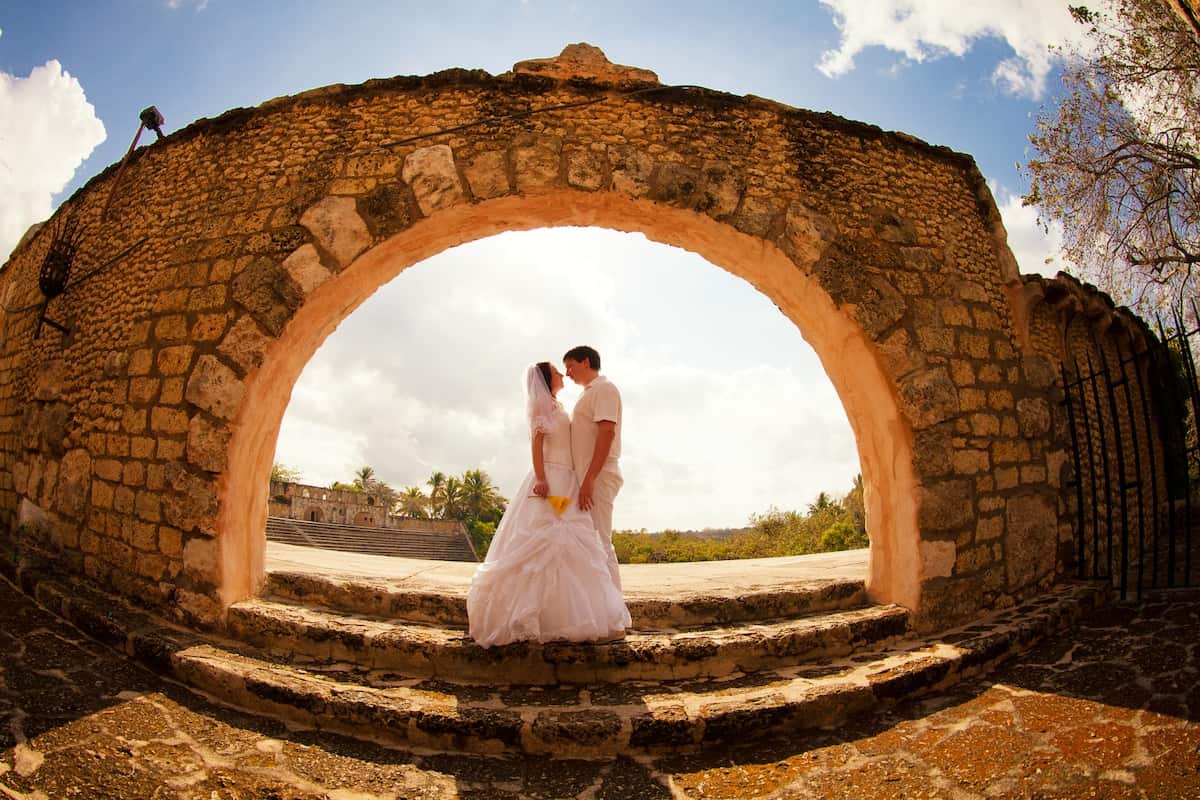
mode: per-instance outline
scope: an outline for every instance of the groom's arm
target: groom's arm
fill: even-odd
[[[587,473],[582,480],[579,492],[579,507],[583,510],[589,510],[591,506],[595,480],[605,464],[615,437],[616,423],[609,420],[603,420],[596,423],[598,429],[596,441]]]

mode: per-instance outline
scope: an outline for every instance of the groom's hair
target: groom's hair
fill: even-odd
[[[541,375],[548,390],[551,390],[551,366],[549,362],[539,362],[535,365]]]
[[[575,347],[566,352],[563,357],[564,361],[569,360],[580,362],[587,361],[590,367],[598,372],[601,367],[601,361],[599,353],[592,347],[584,345]]]

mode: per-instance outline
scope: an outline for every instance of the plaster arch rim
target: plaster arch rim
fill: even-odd
[[[297,378],[321,344],[364,300],[407,268],[450,248],[504,232],[554,227],[595,227],[643,234],[649,241],[681,247],[700,256],[710,264],[750,283],[782,311],[817,355],[840,398],[855,437],[863,477],[868,524],[872,531],[867,586],[873,601],[897,603],[918,612],[922,566],[917,518],[919,484],[913,464],[913,431],[900,409],[895,382],[887,376],[867,335],[843,308],[839,308],[808,269],[800,266],[775,245],[706,215],[609,192],[562,189],[455,205],[434,214],[368,248],[343,269],[310,293],[265,352],[262,365],[246,376],[246,394],[234,419],[226,467],[218,481],[218,526],[222,606],[256,595],[264,575],[266,500],[252,491],[259,475],[268,475],[279,428]]]

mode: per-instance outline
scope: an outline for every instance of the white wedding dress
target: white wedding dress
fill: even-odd
[[[588,513],[577,507],[578,483],[572,466],[569,417],[559,405],[549,415],[543,446],[545,471],[550,495],[570,497],[570,505],[558,516],[546,498],[533,496],[534,475],[531,470],[512,499],[500,523],[483,564],[475,572],[467,598],[470,636],[484,648],[524,640],[543,642],[555,640],[584,641],[611,638],[622,635],[632,622],[623,597],[610,576],[605,546]]]

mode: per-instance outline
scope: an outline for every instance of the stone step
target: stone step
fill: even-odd
[[[349,664],[355,668],[458,681],[520,683],[532,685],[607,683],[711,678],[794,665],[820,659],[846,656],[866,646],[877,646],[906,633],[909,613],[899,606],[883,605],[769,622],[700,627],[677,632],[629,632],[623,639],[602,643],[524,642],[482,649],[461,629],[348,616],[286,603],[256,600],[236,604],[229,609],[228,629],[235,638],[294,661]]]
[[[853,716],[877,712],[903,699],[939,690],[993,667],[1041,639],[1065,629],[1109,597],[1109,589],[1098,583],[1065,584],[1033,601],[931,638],[902,640],[884,648],[810,666],[783,668],[713,679],[578,686],[533,687],[498,683],[475,685],[326,667],[305,669],[235,643],[173,627],[109,596],[58,583],[50,576],[24,574],[18,582],[44,605],[92,636],[224,704],[297,724],[401,746],[483,753],[519,752],[570,757],[601,757],[713,746],[778,735],[784,732],[835,726]]]
[[[644,631],[672,631],[708,624],[726,624],[798,617],[823,612],[859,608],[868,602],[863,580],[850,579],[805,580],[790,586],[730,593],[704,592],[651,594],[626,592],[626,601],[636,630]],[[408,588],[403,581],[285,571],[269,572],[263,592],[266,598],[370,617],[461,628],[467,627],[466,586],[442,585],[437,590]]]

